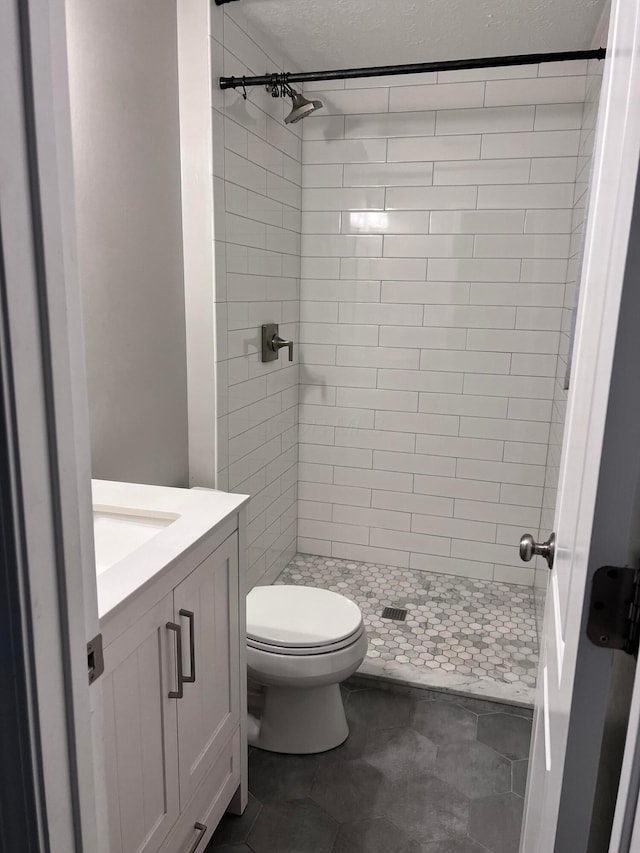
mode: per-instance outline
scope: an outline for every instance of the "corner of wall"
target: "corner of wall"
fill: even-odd
[[[287,60],[269,38],[253,26],[239,5],[212,6],[211,29],[214,230],[216,270],[214,292],[216,319],[217,488],[250,494],[247,537],[250,586],[273,581],[295,553],[297,536],[298,366],[284,360],[263,365],[260,350],[261,324],[278,321],[282,336],[299,341],[301,128],[284,124],[285,104],[259,87],[248,90],[246,101],[235,91],[222,92],[216,84],[219,76],[263,73],[268,69],[282,71]]]

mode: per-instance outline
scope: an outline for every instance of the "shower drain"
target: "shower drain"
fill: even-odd
[[[381,614],[381,618],[397,621],[404,622],[406,619],[408,613],[407,609],[403,608],[386,606],[383,610]]]

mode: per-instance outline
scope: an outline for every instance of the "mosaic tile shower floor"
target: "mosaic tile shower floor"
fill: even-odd
[[[529,705],[533,703],[538,663],[538,632],[536,610],[540,613],[543,600],[540,591],[524,586],[424,572],[382,565],[298,554],[276,580],[277,584],[311,585],[335,591],[355,600],[363,611],[369,639],[369,652],[358,672],[404,683]],[[380,618],[385,606],[404,608],[408,611],[405,622]]]

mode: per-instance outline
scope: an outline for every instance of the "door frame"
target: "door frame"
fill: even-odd
[[[97,601],[91,505],[89,436],[79,295],[75,267],[74,203],[66,49],[64,0],[10,0],[0,5],[0,125],[3,129],[0,151],[0,230],[4,273],[1,285],[2,393],[11,464],[5,498],[11,502],[16,551],[11,577],[19,590],[24,680],[27,687],[27,717],[32,748],[31,764],[37,796],[38,850],[70,853],[108,850],[103,766],[100,748],[100,682],[89,689],[86,644],[98,631]]]
[[[613,853],[640,849],[640,672],[637,668],[637,662],[632,662],[623,652],[615,652],[619,669],[635,670],[635,678],[628,672],[626,682],[634,678],[630,703],[624,702],[623,708],[628,711],[628,723],[625,731],[617,717],[619,713],[614,717],[614,745],[619,753],[623,749],[621,770],[617,791],[611,791],[610,796],[615,798],[615,810],[609,850]],[[638,276],[640,272],[640,167],[636,186],[635,205],[626,276],[629,288],[634,294],[638,293]],[[640,552],[639,510],[637,506],[632,521],[634,526],[636,561]],[[640,359],[640,346],[636,345],[635,350],[627,351],[623,356],[636,362]],[[640,295],[636,295],[635,305],[629,308],[635,317],[640,309]],[[633,403],[635,407],[635,426],[640,419],[640,407],[637,396]],[[640,372],[636,366],[636,389],[640,380]],[[638,482],[636,495],[640,490]]]
[[[20,522],[11,490],[4,486],[12,482],[15,463],[8,426],[10,422],[10,401],[6,378],[6,333],[5,312],[0,308],[0,474],[3,487],[0,491],[0,621],[2,627],[2,648],[11,651],[0,656],[0,692],[3,698],[0,715],[0,752],[4,759],[0,764],[0,782],[3,822],[0,850],[4,853],[20,848],[25,853],[36,853],[44,849],[45,829],[41,797],[42,782],[34,754],[39,747],[32,722],[34,714],[30,685],[33,674],[28,642],[29,625],[25,615],[24,589],[25,581],[18,558],[19,545],[16,534]],[[0,294],[4,293],[4,259],[0,240]],[[0,235],[3,229],[0,218]]]

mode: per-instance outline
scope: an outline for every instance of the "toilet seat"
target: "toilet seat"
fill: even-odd
[[[316,655],[327,654],[345,648],[356,643],[365,631],[364,623],[361,623],[358,629],[350,636],[336,642],[312,646],[284,646],[273,644],[247,637],[247,647],[281,655]]]
[[[249,647],[280,655],[322,655],[345,648],[357,642],[364,631],[362,613],[356,604],[338,593],[318,588],[290,585],[256,587],[247,596],[247,643]]]

